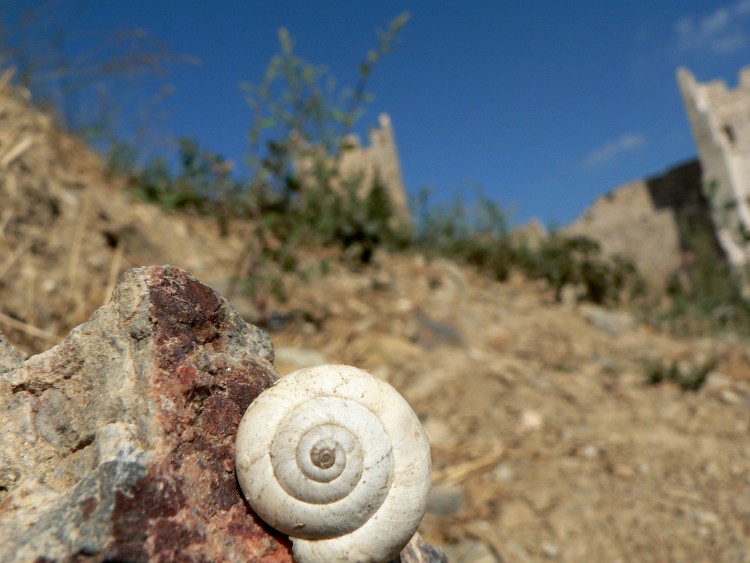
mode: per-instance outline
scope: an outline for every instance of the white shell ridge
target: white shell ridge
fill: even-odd
[[[408,404],[394,388],[365,371],[349,366],[326,365],[299,370],[281,378],[276,385],[266,390],[250,405],[239,426],[236,441],[236,464],[238,480],[247,500],[258,515],[271,526],[289,535],[293,540],[295,558],[301,562],[387,561],[395,557],[415,533],[424,514],[431,483],[431,460],[429,443],[418,419]]]

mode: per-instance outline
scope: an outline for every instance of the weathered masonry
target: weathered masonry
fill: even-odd
[[[696,142],[703,173],[703,189],[708,200],[717,237],[731,265],[737,270],[746,271],[750,261],[750,66],[741,70],[737,87],[731,90],[722,79],[699,84],[690,71],[684,68],[678,69],[678,80]]]
[[[356,182],[360,187],[360,196],[366,196],[377,180],[385,189],[392,207],[394,225],[409,226],[411,221],[408,198],[404,184],[394,130],[390,117],[384,113],[379,116],[379,126],[369,131],[370,146],[363,146],[358,136],[353,133],[346,138],[347,149],[343,151],[338,165],[341,179],[345,182]],[[312,172],[316,158],[321,158],[320,147],[309,148],[297,162],[297,169],[303,185],[312,181]],[[340,184],[338,189],[344,189]]]
[[[380,127],[371,129],[369,133],[370,143],[369,147],[362,147],[357,137],[352,135],[353,148],[344,152],[341,164],[342,176],[346,177],[361,174],[364,176],[363,186],[372,186],[376,174],[385,187],[390,199],[394,214],[398,221],[407,226],[410,222],[410,215],[407,196],[404,184],[394,130],[389,116],[384,113],[379,116],[379,123]]]

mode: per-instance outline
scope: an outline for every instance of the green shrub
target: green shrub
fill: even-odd
[[[632,262],[621,257],[605,258],[598,243],[591,239],[579,236],[569,237],[554,233],[541,243],[539,250],[532,252],[527,250],[523,253],[521,262],[523,271],[531,277],[545,279],[555,291],[556,300],[561,300],[563,290],[567,285],[579,288],[584,299],[597,304],[616,303],[625,295],[631,297],[641,295],[644,291],[644,284]]]
[[[670,382],[675,384],[684,391],[698,391],[706,381],[708,374],[716,367],[716,361],[713,357],[709,359],[694,365],[680,364],[676,362],[672,362],[668,364],[663,362],[652,362],[647,364],[645,379],[647,384],[652,385],[658,385],[665,382]]]
[[[686,250],[692,258],[691,263],[681,274],[673,277],[667,288],[670,299],[670,305],[655,315],[656,322],[667,329],[680,334],[692,334],[726,332],[746,335],[750,333],[750,303],[742,294],[740,274],[731,270],[712,232],[707,228],[692,228],[688,225],[683,228]]]
[[[509,231],[507,216],[497,204],[482,194],[478,193],[476,206],[470,207],[458,199],[449,207],[429,207],[427,191],[423,191],[418,202],[418,229],[414,244],[426,253],[445,256],[472,266],[499,281],[505,281],[512,271],[520,271],[531,279],[544,279],[555,292],[556,300],[560,300],[565,287],[574,287],[580,291],[582,299],[601,304],[618,302],[623,296],[638,296],[644,292],[645,285],[632,263],[622,258],[605,259],[597,242],[584,237],[568,237],[555,232],[532,247],[514,238]]]
[[[177,171],[173,172],[166,158],[160,155],[152,157],[142,169],[136,166],[135,151],[121,142],[113,145],[108,158],[108,168],[111,174],[126,178],[130,189],[139,199],[159,205],[170,210],[188,210],[215,217],[219,225],[221,234],[227,236],[230,218],[247,218],[247,205],[242,193],[245,189],[242,184],[230,178],[233,167],[231,162],[210,151],[202,150],[195,140],[183,137],[179,142],[178,162]]]

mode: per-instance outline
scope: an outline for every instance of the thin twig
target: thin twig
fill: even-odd
[[[8,272],[22,255],[32,247],[35,241],[34,239],[25,241],[19,248],[18,247],[0,268],[0,280],[2,280]]]
[[[8,173],[5,177],[8,198],[11,203],[14,203],[18,198],[18,182],[16,176],[12,173]]]
[[[120,242],[115,248],[110,266],[108,277],[108,281],[104,295],[103,305],[107,304],[113,292],[118,279],[125,251],[125,242]]]
[[[491,452],[476,459],[435,471],[433,474],[433,481],[440,482],[449,485],[455,485],[462,482],[475,473],[485,470],[497,464],[506,452],[506,448],[503,447],[498,450]]]
[[[500,540],[488,533],[478,529],[474,526],[468,524],[460,525],[467,534],[479,540],[488,546],[497,560],[503,563],[513,563],[517,559],[511,556],[508,549]]]
[[[57,343],[61,341],[62,337],[44,330],[25,322],[15,319],[0,312],[0,324],[3,324],[13,329],[19,330],[25,333],[52,343]]]
[[[6,168],[17,158],[33,145],[34,141],[33,137],[25,137],[4,154],[0,160],[0,167]]]
[[[70,301],[75,291],[75,287],[84,236],[86,231],[86,221],[90,202],[90,198],[85,196],[79,213],[76,230],[74,234],[73,245],[68,266],[67,277],[68,284],[66,301]]]
[[[16,71],[15,67],[8,67],[0,76],[0,91],[4,90],[5,88],[10,82],[12,78]]]
[[[0,219],[0,238],[7,247],[11,249],[11,245],[9,240],[5,233],[5,229],[12,218],[15,210],[11,209],[4,210]]]

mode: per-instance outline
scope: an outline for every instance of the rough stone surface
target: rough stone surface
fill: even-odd
[[[744,273],[742,267],[750,261],[750,247],[747,236],[750,225],[750,141],[750,121],[746,107],[750,99],[750,67],[744,67],[739,74],[739,82],[735,88],[729,88],[722,79],[699,83],[687,68],[679,68],[677,75],[678,81],[697,146],[703,171],[702,177],[718,239],[732,266],[736,267],[738,273]]]
[[[623,185],[601,197],[575,222],[563,230],[563,234],[589,237],[598,242],[606,256],[621,256],[633,262],[652,292],[662,293],[675,275],[680,276],[692,270],[694,257],[688,249],[696,245],[696,236],[713,251],[718,263],[725,259],[717,241],[711,218],[709,206],[701,190],[701,167],[697,161],[690,161],[670,168],[663,174]]]
[[[234,473],[234,432],[248,404],[276,379],[271,342],[263,332],[245,323],[213,290],[178,268],[166,266],[131,270],[122,277],[110,302],[55,347],[20,364],[20,357],[0,338],[0,527],[0,561],[64,560],[291,561],[290,543],[261,523],[241,496]]]
[[[431,545],[425,544],[420,534],[416,533],[404,549],[397,559],[390,563],[448,563],[448,559],[443,551]]]
[[[342,178],[359,182],[361,192],[363,196],[370,192],[377,178],[386,190],[393,212],[394,224],[400,226],[407,226],[411,224],[411,217],[408,198],[403,179],[394,128],[388,114],[380,114],[379,119],[379,126],[370,130],[369,136],[370,146],[363,146],[357,134],[346,137],[350,148],[342,153],[339,165]],[[303,186],[314,184],[314,173],[315,159],[308,156],[300,159],[298,166]]]
[[[593,305],[585,305],[580,307],[580,313],[585,319],[595,327],[605,332],[614,337],[618,336],[626,330],[634,327],[637,323],[635,317],[631,314],[625,311],[620,311],[610,310]]]
[[[3,373],[19,367],[22,363],[21,355],[17,352],[7,340],[4,335],[0,331],[0,373]]]

